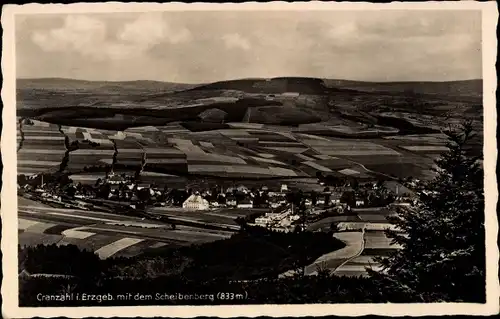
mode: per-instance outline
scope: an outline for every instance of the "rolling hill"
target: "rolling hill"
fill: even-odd
[[[177,121],[202,122],[200,115],[211,109],[219,109],[227,114],[224,121],[296,126],[302,124],[326,122],[330,125],[356,126],[360,123],[367,126],[383,125],[380,119],[381,113],[386,118],[388,113],[424,114],[438,118],[461,117],[465,115],[477,118],[481,107],[481,80],[446,82],[410,82],[376,83],[297,77],[281,77],[269,79],[243,79],[196,85],[149,81],[113,82],[98,82],[57,78],[37,79],[18,79],[17,84],[17,104],[18,116],[33,118],[56,124],[123,130],[129,127],[166,124]],[[410,122],[403,119],[404,124]]]
[[[476,101],[477,99],[482,97],[482,90],[483,84],[481,79],[457,81],[439,82],[368,82],[341,80],[335,80],[325,79],[324,82],[326,86],[330,88],[347,89],[366,92],[379,92],[396,93],[415,94],[440,96],[450,98],[456,97],[469,99]]]
[[[37,90],[64,90],[69,91],[73,90],[80,91],[87,91],[97,90],[108,91],[110,92],[123,90],[144,91],[156,91],[169,92],[189,89],[200,85],[197,84],[189,84],[155,81],[147,80],[125,81],[92,81],[72,79],[62,78],[39,78],[35,79],[17,79],[16,84],[19,91],[32,89]]]

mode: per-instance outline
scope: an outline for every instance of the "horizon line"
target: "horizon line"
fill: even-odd
[[[133,82],[146,82],[169,83],[175,84],[198,85],[202,85],[220,82],[225,82],[241,80],[262,80],[282,78],[293,78],[316,79],[323,80],[344,81],[366,83],[419,83],[445,83],[454,82],[477,81],[483,81],[483,78],[473,78],[453,80],[401,80],[379,81],[356,80],[337,78],[330,78],[307,76],[277,76],[273,77],[247,77],[227,79],[204,82],[176,82],[164,80],[139,79],[131,80],[95,80],[61,77],[36,77],[32,78],[30,77],[16,78],[16,81],[21,80],[66,80],[75,81],[98,82],[116,83]]]

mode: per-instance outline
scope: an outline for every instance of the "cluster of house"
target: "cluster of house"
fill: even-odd
[[[29,193],[30,191],[34,191],[39,196],[48,201],[62,202],[62,199],[60,195],[50,190],[45,188],[45,184],[43,179],[43,175],[41,175],[41,183],[39,187],[34,187],[27,183],[23,185],[17,184],[17,187],[18,191],[25,191]],[[27,179],[31,180],[35,178],[37,176],[33,175],[27,178]]]
[[[95,198],[100,186],[106,185],[110,192],[105,196],[110,200],[120,200],[134,202],[139,200],[139,195],[145,195],[140,190],[145,189],[150,200],[160,205],[181,205],[184,210],[206,210],[223,207],[246,209],[257,207],[263,208],[268,207],[275,211],[285,207],[290,200],[286,195],[291,192],[286,184],[271,190],[268,186],[263,186],[259,189],[250,190],[243,185],[230,187],[225,190],[221,189],[204,190],[192,192],[180,191],[176,200],[164,191],[145,184],[135,183],[131,177],[111,173],[107,177],[97,181],[94,187],[88,185],[75,187],[74,200],[81,201],[83,206],[85,199]],[[309,209],[316,207],[329,207],[333,206],[342,207],[346,206],[348,202],[343,197],[343,192],[336,189],[332,191],[327,187],[323,192],[312,194],[303,194],[304,205]],[[277,223],[286,228],[288,224],[292,224],[295,219],[293,211],[281,214],[271,213],[256,220],[256,224],[274,225]],[[375,184],[367,191],[366,185],[363,186],[364,192],[356,191],[355,196],[348,204],[354,207],[363,207],[371,205],[369,194],[379,187]],[[395,182],[386,182],[385,188],[392,194],[396,194],[395,201],[404,204],[408,202],[407,197],[409,190],[405,187]],[[43,197],[51,198],[53,200],[61,201],[61,196],[41,186],[34,189]]]
[[[82,200],[96,198],[99,187],[105,185],[109,186],[109,193],[107,196],[110,200],[118,199],[130,201],[138,200],[137,191],[145,188],[149,190],[151,196],[158,196],[162,194],[160,190],[152,189],[149,184],[135,184],[130,177],[116,174],[109,174],[108,178],[98,179],[94,185],[85,184],[83,185],[74,183],[65,186],[68,188],[74,188],[74,193],[73,197],[78,200]],[[42,176],[40,184],[35,186],[29,184],[19,185],[18,183],[18,188],[28,192],[33,191],[38,194],[43,198],[49,198],[60,201],[64,192],[58,191],[57,188],[52,187],[44,182],[42,174]]]
[[[228,188],[226,192],[220,192],[217,196],[213,196],[212,192],[208,190],[201,192],[197,192],[189,196],[184,202],[182,207],[187,210],[207,210],[213,208],[227,207],[234,208],[251,208],[255,207],[258,201],[260,207],[264,206],[274,209],[281,207],[288,202],[286,196],[289,191],[287,184],[282,184],[279,190],[275,191],[270,191],[268,187],[264,186],[259,190],[250,191],[245,186],[241,185],[235,188]],[[319,194],[314,201],[311,197],[305,196],[305,207],[320,206],[333,206],[341,204],[341,193],[328,191],[323,194]],[[364,200],[356,200],[356,206],[364,205]],[[239,193],[238,199],[233,193]],[[210,198],[213,200],[206,199]]]
[[[60,202],[62,201],[62,199],[60,195],[51,193],[52,192],[47,191],[42,188],[37,188],[39,189],[35,189],[35,192],[40,194],[41,197],[45,199],[51,199],[55,201]]]
[[[182,205],[183,208],[187,210],[207,210],[211,208],[227,207],[242,208],[253,208],[254,206],[253,201],[251,197],[245,198],[241,200],[237,200],[234,196],[223,194],[218,195],[225,198],[225,204],[221,204],[220,201],[215,200],[210,202],[203,197],[199,192],[195,192],[186,199]]]
[[[199,192],[194,192],[196,193],[190,195],[182,204],[183,209],[190,210],[207,210],[211,208],[224,207],[249,208],[253,208],[253,200],[246,198],[243,200],[238,201],[233,197],[227,196],[225,204],[222,204],[218,201],[212,201],[210,202],[202,196]],[[219,196],[226,197],[224,193]]]
[[[201,193],[199,191],[192,194],[186,199],[182,205],[183,208],[187,210],[206,210],[213,208],[227,207],[244,209],[253,208],[258,196],[262,196],[264,192],[268,195],[266,202],[269,206],[275,208],[287,202],[284,197],[287,189],[287,185],[282,185],[280,192],[268,192],[268,188],[264,186],[261,190],[251,191],[243,185],[236,187],[230,187],[224,193],[221,189],[218,194],[212,194],[212,191],[208,190]],[[210,198],[212,200],[207,200],[206,198]]]
[[[271,212],[267,213],[263,216],[256,218],[254,222],[255,225],[263,227],[270,228],[277,231],[282,231],[286,232],[290,231],[294,229],[294,222],[300,219],[300,216],[294,212],[293,205],[284,207],[281,211]]]

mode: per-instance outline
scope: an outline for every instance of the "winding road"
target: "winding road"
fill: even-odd
[[[358,256],[363,252],[365,244],[364,236],[365,230],[363,226],[362,231],[342,232],[336,233],[332,236],[344,242],[347,245],[343,248],[321,256],[311,264],[305,267],[304,275],[316,275],[319,269],[329,269],[333,273],[339,268]]]

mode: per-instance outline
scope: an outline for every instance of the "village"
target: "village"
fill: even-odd
[[[96,180],[94,185],[75,183],[68,177],[63,175],[55,180],[52,175],[42,174],[18,178],[18,191],[21,196],[37,200],[60,207],[72,208],[84,210],[101,210],[116,214],[125,214],[157,219],[156,214],[166,215],[172,213],[185,215],[206,213],[210,215],[218,211],[246,211],[243,218],[236,220],[240,224],[258,226],[279,231],[289,232],[330,215],[347,214],[353,209],[364,209],[394,205],[408,205],[412,202],[413,192],[396,181],[379,181],[360,183],[354,180],[333,183],[320,177],[318,179],[318,187],[324,188],[322,192],[309,191],[305,192],[283,183],[278,187],[266,186],[248,188],[243,183],[226,188],[216,185],[208,189],[200,188],[196,189],[160,188],[156,185],[137,182],[132,176],[110,173],[105,178]]]

